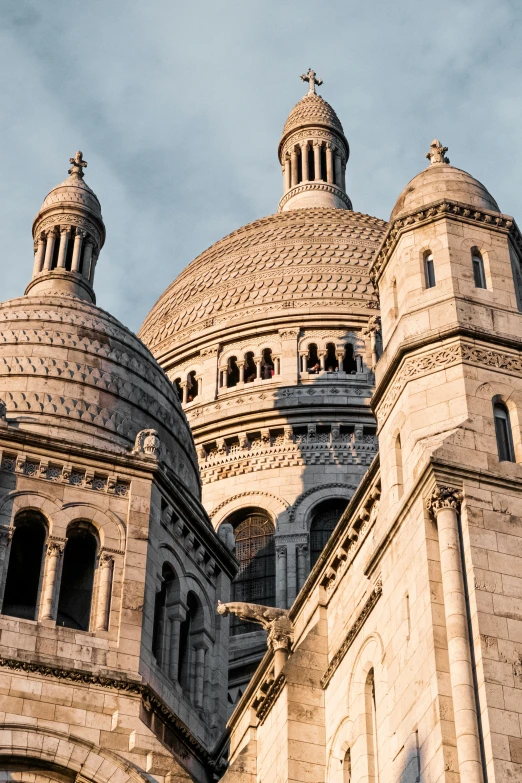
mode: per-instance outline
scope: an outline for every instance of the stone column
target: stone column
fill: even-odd
[[[66,264],[66,256],[70,233],[71,229],[68,227],[60,229],[60,242],[58,255],[57,268],[65,268]]]
[[[336,149],[334,153],[334,159],[335,181],[336,185],[341,188],[342,178],[342,162],[340,152]]]
[[[280,375],[281,368],[280,363],[280,358],[281,357],[278,356],[274,357],[274,374],[278,376]]]
[[[254,357],[254,359],[256,366],[256,380],[262,379],[261,378],[261,366],[262,358],[260,357]]]
[[[333,185],[333,146],[329,141],[326,145],[326,153],[327,175],[327,182]]]
[[[73,272],[79,273],[80,269],[81,252],[82,244],[82,240],[86,233],[81,230],[77,228],[75,232],[74,243],[71,268]]]
[[[301,145],[302,172],[302,179],[304,182],[309,181],[308,151],[308,142],[302,142]]]
[[[195,707],[200,709],[203,707],[204,691],[204,678],[205,666],[206,646],[203,642],[199,642],[195,647],[195,672],[194,695],[194,703]]]
[[[179,383],[182,390],[183,396],[182,402],[184,405],[187,404],[188,398],[188,385],[187,381],[183,381]]]
[[[14,532],[14,528],[10,527],[2,526],[0,528],[0,609],[3,603],[4,591],[7,572],[7,567],[9,556],[10,546]]]
[[[320,366],[320,370],[324,370],[325,368],[325,358],[327,354],[328,353],[324,350],[319,350],[317,351],[318,355],[318,358]]]
[[[287,604],[288,608],[291,607],[296,597],[297,578],[296,547],[295,543],[290,543],[287,547]]]
[[[297,588],[299,592],[306,580],[306,558],[307,548],[306,544],[299,544],[297,547]]]
[[[245,361],[236,361],[237,367],[238,365],[239,375],[239,381],[237,385],[245,383],[244,382],[244,371]]]
[[[100,574],[99,579],[98,594],[96,616],[96,630],[105,631],[109,630],[110,610],[114,559],[111,555],[101,552],[99,560],[99,570]]]
[[[466,602],[460,545],[458,514],[462,498],[460,491],[444,486],[436,486],[427,502],[428,508],[436,520],[438,530],[443,593],[446,623],[449,665],[460,779],[469,783],[483,783],[483,771],[478,726],[476,696],[473,675]]]
[[[174,682],[178,682],[180,646],[180,635],[181,625],[186,617],[186,609],[180,604],[168,609],[168,620],[170,623],[170,638],[169,661],[169,678]]]
[[[286,155],[284,166],[284,191],[286,194],[291,187],[291,163],[290,158]]]
[[[97,261],[97,255],[94,248],[93,249],[90,261],[89,274],[88,280],[92,287]]]
[[[298,184],[298,168],[297,151],[295,147],[291,150],[291,186],[294,187]]]
[[[341,187],[344,192],[346,192],[346,163],[342,161],[341,172]]]
[[[37,247],[35,254],[33,270],[33,278],[42,270],[44,261],[45,253],[45,249],[46,243],[45,236],[42,232],[38,238]]]
[[[56,620],[56,604],[59,588],[59,568],[65,547],[65,542],[48,541],[46,555],[46,565],[42,592],[40,620]]]
[[[321,142],[313,142],[314,158],[314,178],[316,181],[322,179],[321,174]]]
[[[278,588],[277,605],[283,608],[287,608],[287,553],[286,546],[277,547],[277,582]]]
[[[57,236],[55,229],[50,229],[47,234],[46,249],[45,253],[44,268],[45,271],[51,270],[55,243]]]

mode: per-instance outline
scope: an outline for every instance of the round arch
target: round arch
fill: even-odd
[[[288,511],[289,505],[287,501],[271,493],[259,491],[260,492],[244,492],[227,499],[217,506],[209,515],[212,520],[213,526],[217,530],[224,521],[235,512],[241,509],[246,509],[254,507],[261,509],[266,512],[274,524],[276,530],[284,519],[283,515]]]
[[[49,535],[56,534],[55,527],[55,521],[61,507],[50,497],[42,493],[37,494],[30,491],[19,490],[11,492],[3,498],[0,504],[0,524],[7,526],[12,526],[15,518],[21,511],[37,511],[41,513],[47,521]]]

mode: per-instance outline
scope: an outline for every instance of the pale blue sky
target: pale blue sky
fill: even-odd
[[[47,192],[66,177],[69,157],[80,148],[89,164],[85,178],[101,200],[108,238],[100,257],[95,285],[99,303],[136,331],[161,292],[194,257],[219,238],[245,223],[276,211],[282,185],[276,149],[287,114],[305,92],[298,76],[311,65],[325,82],[320,92],[336,109],[352,148],[346,178],[354,209],[387,219],[401,188],[426,164],[424,156],[435,135],[448,146],[450,160],[485,183],[503,210],[522,221],[522,84],[522,6],[509,0],[438,0],[437,4],[415,0],[337,0],[87,0],[0,0],[0,215],[2,300],[23,293],[32,268],[31,222]]]

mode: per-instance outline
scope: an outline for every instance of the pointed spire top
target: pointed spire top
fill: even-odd
[[[430,151],[426,154],[426,158],[430,160],[430,165],[438,164],[442,163],[449,164],[450,162],[449,158],[445,157],[445,153],[448,151],[448,147],[443,146],[438,139],[434,139],[430,146]]]
[[[70,158],[71,167],[68,171],[69,174],[83,180],[84,175],[83,168],[87,167],[87,162],[83,158],[83,154],[81,151],[77,151],[74,158]]]
[[[319,86],[323,84],[323,80],[316,77],[316,72],[309,68],[306,74],[301,75],[301,80],[309,83],[309,87],[308,94],[316,94],[315,85]]]

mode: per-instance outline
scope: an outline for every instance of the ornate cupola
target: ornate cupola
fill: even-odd
[[[49,192],[33,223],[33,233],[35,256],[32,279],[26,290],[26,295],[69,294],[94,303],[93,279],[98,256],[106,237],[99,199],[84,181],[84,169],[87,165],[80,150],[74,158],[70,158],[71,167],[68,171],[69,177]]]
[[[292,110],[285,124],[278,151],[284,179],[284,192],[279,204],[279,211],[301,208],[318,207],[352,209],[352,204],[346,192],[345,175],[346,164],[349,156],[349,146],[340,121],[332,107],[316,92],[316,86],[323,83],[310,68],[307,73],[301,76],[302,80],[308,82],[309,88],[307,93]]]

